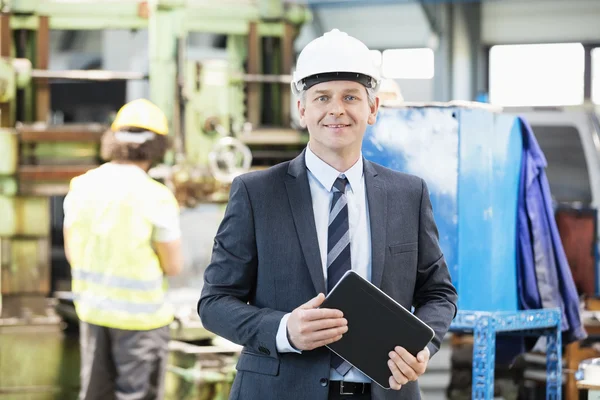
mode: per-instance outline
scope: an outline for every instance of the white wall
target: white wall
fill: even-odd
[[[482,42],[486,44],[561,42],[600,41],[600,1],[596,0],[504,0],[482,2]]]
[[[434,101],[434,79],[422,79],[418,80],[402,79],[398,79],[397,81],[400,87],[402,95],[405,101],[412,102],[429,102]]]

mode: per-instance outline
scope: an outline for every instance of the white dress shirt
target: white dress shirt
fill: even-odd
[[[325,282],[327,288],[327,251],[329,211],[333,195],[332,188],[333,184],[338,177],[347,177],[349,184],[346,189],[346,194],[348,203],[351,262],[351,269],[370,282],[371,276],[371,239],[368,208],[364,179],[362,154],[354,165],[346,171],[341,173],[323,161],[310,150],[310,146],[306,146],[305,160],[308,171],[308,178],[311,192],[315,222]],[[281,320],[276,338],[276,345],[279,352],[300,352],[292,347],[287,338],[287,321],[290,314],[288,313]],[[343,380],[349,382],[370,382],[369,378],[353,367],[343,378],[336,370],[331,367],[330,374],[330,380]]]

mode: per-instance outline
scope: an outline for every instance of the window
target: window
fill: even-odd
[[[584,97],[584,77],[585,59],[583,46],[579,43],[561,44],[500,45],[492,47],[490,51],[489,68],[489,90],[491,103],[503,106],[553,106],[582,104]]]
[[[416,48],[414,49],[389,49],[382,52],[378,50],[371,50],[372,59],[376,66],[380,67],[383,78],[396,79],[431,79],[434,75],[434,51],[428,48]]]
[[[432,49],[426,48],[417,48],[413,49],[393,49],[385,50],[382,55],[382,74],[385,78],[398,79],[430,79],[434,77],[434,53]]]

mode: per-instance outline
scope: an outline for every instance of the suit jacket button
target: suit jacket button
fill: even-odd
[[[328,379],[326,378],[321,378],[320,381],[321,386],[326,387],[328,384]]]
[[[270,350],[262,346],[260,346],[259,349],[260,352],[267,355],[270,355]]]

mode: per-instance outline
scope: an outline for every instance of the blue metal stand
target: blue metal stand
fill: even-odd
[[[555,400],[561,400],[562,379],[561,346],[561,313],[559,309],[542,309],[513,312],[493,312],[459,311],[449,330],[456,332],[473,332],[474,338],[472,373],[472,399],[481,400],[492,400],[494,396],[494,374],[496,333],[509,332],[525,336],[547,336],[547,370],[546,399]]]

